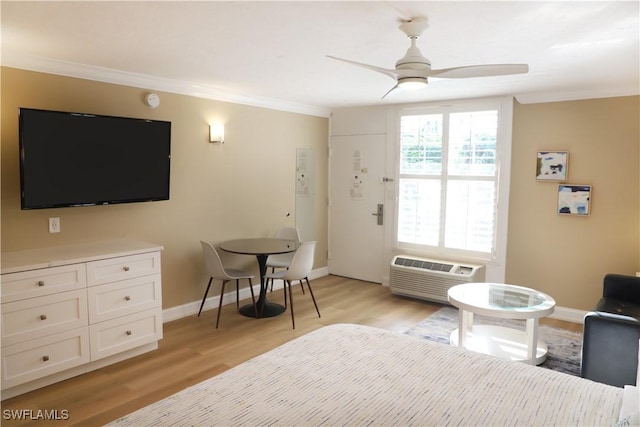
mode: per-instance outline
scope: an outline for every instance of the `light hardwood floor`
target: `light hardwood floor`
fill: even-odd
[[[299,287],[294,286],[294,302],[296,329],[292,330],[290,312],[277,317],[257,320],[245,317],[237,313],[235,304],[223,306],[219,329],[215,329],[216,309],[205,311],[200,317],[192,316],[164,324],[164,337],[157,350],[2,402],[3,417],[0,423],[4,426],[31,425],[71,425],[94,426],[101,425],[215,375],[301,335],[326,325],[337,323],[353,323],[373,326],[395,331],[404,331],[439,309],[439,304],[395,296],[385,286],[334,276],[327,276],[311,282],[322,316],[318,318],[309,294],[303,295]],[[40,410],[68,411],[69,419],[55,422],[7,420],[7,410],[32,410],[34,415]],[[576,331],[582,331],[582,325],[544,318],[543,323]],[[269,295],[269,300],[282,303],[283,291],[277,290]]]

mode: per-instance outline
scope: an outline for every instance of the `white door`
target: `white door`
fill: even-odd
[[[329,256],[328,265],[330,274],[348,277],[382,284],[383,274],[388,268],[383,259],[384,247],[384,224],[387,211],[393,207],[385,205],[385,186],[384,182],[385,160],[385,146],[386,134],[370,135],[333,136],[330,143],[329,234]]]

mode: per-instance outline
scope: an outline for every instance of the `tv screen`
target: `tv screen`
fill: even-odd
[[[165,200],[169,200],[170,168],[171,122],[80,113],[20,108],[19,115],[20,170],[21,186],[21,209],[31,209],[82,206]]]

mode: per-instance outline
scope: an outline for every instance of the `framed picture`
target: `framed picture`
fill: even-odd
[[[540,181],[560,181],[562,182],[567,180],[568,172],[568,151],[543,151],[537,152],[536,179]]]
[[[571,215],[586,216],[590,214],[590,205],[592,189],[592,185],[572,185],[558,184],[558,202],[557,213],[563,215]]]

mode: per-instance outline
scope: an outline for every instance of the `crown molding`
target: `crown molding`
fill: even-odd
[[[69,77],[135,87],[184,95],[225,102],[328,118],[332,114],[330,108],[297,103],[277,99],[237,94],[188,82],[158,77],[150,75],[128,72],[102,67],[92,66],[22,53],[7,49],[3,49],[0,61],[0,65],[8,67]],[[568,101],[640,95],[640,88],[632,91],[622,89],[586,90],[567,92],[534,92],[515,95],[516,100],[521,104],[527,104]]]
[[[142,74],[121,71],[108,68],[87,65],[38,56],[25,54],[4,49],[2,53],[2,66],[69,77],[148,89],[232,103],[328,118],[331,112],[329,108],[291,102],[269,98],[243,95],[226,92],[218,89],[181,81]]]
[[[515,95],[516,100],[521,104],[528,104],[554,102],[572,101],[592,99],[617,97],[632,96],[640,95],[640,88],[632,91],[621,89],[589,90],[585,90],[568,92],[538,92]]]

